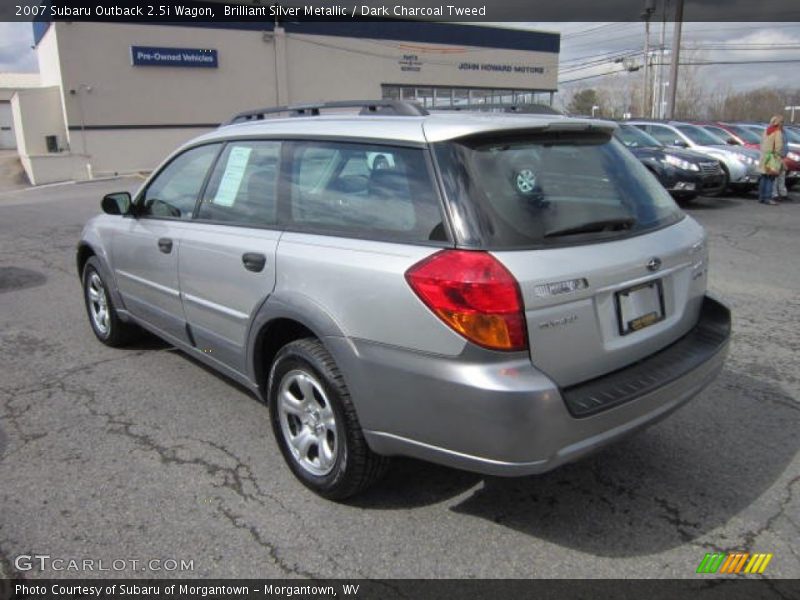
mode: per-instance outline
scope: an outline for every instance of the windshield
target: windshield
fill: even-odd
[[[661,147],[663,144],[648,134],[638,128],[631,125],[625,125],[623,124],[615,131],[614,136],[626,146],[634,148],[639,147]]]
[[[783,131],[786,136],[788,141],[793,144],[797,144],[800,143],[800,134],[795,130],[784,127]]]
[[[687,125],[679,125],[675,127],[694,143],[700,145],[726,145],[725,141],[714,135],[701,127],[685,124]]]
[[[756,144],[760,143],[760,139],[758,134],[747,128],[735,125],[726,125],[727,129],[734,133],[737,137],[741,138],[744,142],[749,143]]]
[[[512,137],[488,138],[484,136],[437,144],[434,148],[448,200],[451,204],[453,225],[459,245],[493,249],[528,248],[621,238],[657,228],[681,220],[682,213],[662,186],[621,143],[607,134],[592,132],[534,133]]]

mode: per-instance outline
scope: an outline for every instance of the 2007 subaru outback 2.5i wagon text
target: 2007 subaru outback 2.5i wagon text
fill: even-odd
[[[576,459],[671,412],[705,387],[722,368],[730,333],[729,309],[706,295],[708,252],[704,230],[678,208],[656,179],[612,136],[614,123],[543,116],[427,112],[413,104],[379,100],[251,111],[185,145],[166,160],[134,196],[113,193],[102,200],[104,212],[87,223],[76,254],[91,326],[102,343],[121,346],[141,326],[253,390],[267,402],[276,440],[291,470],[307,487],[328,498],[341,499],[363,490],[384,471],[389,455],[405,455],[491,475],[537,474]]]

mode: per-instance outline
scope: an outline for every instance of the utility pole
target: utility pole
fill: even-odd
[[[650,61],[649,56],[650,50],[649,46],[650,34],[650,19],[655,10],[655,0],[645,0],[644,9],[640,16],[645,22],[645,35],[643,65],[644,69],[643,74],[643,90],[642,109],[641,113],[642,117],[647,117],[648,110],[650,69]]]
[[[676,0],[672,55],[670,74],[668,102],[666,118],[670,119],[674,118],[677,88],[678,70],[680,55],[682,25],[684,0]]]
[[[790,122],[793,123],[795,122],[795,112],[796,110],[800,110],[800,106],[786,106],[785,109],[787,111],[791,111]]]
[[[663,0],[662,5],[661,17],[662,17],[659,45],[657,69],[655,71],[655,78],[657,83],[654,87],[654,92],[652,117],[658,119],[663,118],[664,90],[664,72],[665,48],[666,14],[666,8],[667,0]]]

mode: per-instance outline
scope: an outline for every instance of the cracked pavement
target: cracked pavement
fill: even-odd
[[[706,551],[773,552],[766,577],[800,577],[800,378],[796,371],[800,346],[800,203],[770,208],[742,198],[702,199],[687,211],[709,228],[712,258],[710,288],[734,307],[735,333],[727,368],[710,388],[667,420],[592,457],[543,476],[519,479],[488,478],[409,460],[397,460],[383,483],[347,504],[335,504],[315,497],[289,474],[274,443],[264,407],[248,392],[152,337],[126,349],[108,349],[95,340],[87,323],[74,264],[74,248],[84,221],[98,210],[103,193],[137,187],[139,180],[127,179],[0,193],[0,284],[0,340],[0,575],[10,575],[14,556],[37,553],[68,559],[192,559],[193,571],[25,572],[25,576],[214,577],[691,577]]]

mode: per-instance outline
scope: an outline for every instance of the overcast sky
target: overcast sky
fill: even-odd
[[[730,85],[735,91],[764,86],[800,87],[800,23],[708,23],[692,22],[684,24],[683,47],[695,47],[699,49],[694,60],[735,62],[739,64],[719,64],[699,67],[703,78],[710,85]],[[640,22],[614,23],[577,22],[573,23],[517,23],[512,26],[562,32],[562,41],[559,70],[559,82],[589,86],[602,83],[604,77],[589,77],[620,70],[622,65],[614,62],[614,58],[626,54],[641,64],[644,39],[644,24]],[[31,24],[0,22],[0,71],[37,71],[36,53],[30,48],[33,42]],[[662,23],[654,21],[651,25],[651,45],[658,45]],[[667,46],[672,42],[672,24],[668,23],[666,33]],[[793,61],[780,63],[741,64],[745,61],[776,61]]]

